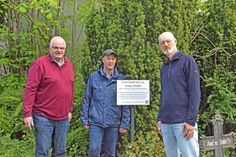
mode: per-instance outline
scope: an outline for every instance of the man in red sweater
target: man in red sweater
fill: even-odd
[[[59,157],[64,157],[66,153],[66,139],[68,131],[69,131],[70,121],[72,117],[73,102],[74,80],[74,75],[73,66],[70,60],[64,57],[66,48],[66,42],[62,37],[56,36],[51,39],[49,47],[49,53],[39,58],[32,63],[29,69],[28,74],[26,85],[24,92],[23,101],[23,113],[25,126],[30,129],[34,128],[36,141],[35,157],[48,157],[50,147],[52,143],[52,156]]]

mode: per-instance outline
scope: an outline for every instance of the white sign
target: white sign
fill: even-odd
[[[117,80],[117,104],[120,105],[149,105],[150,103],[150,89],[149,80]]]

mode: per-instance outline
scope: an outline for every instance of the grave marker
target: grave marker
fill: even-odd
[[[205,151],[214,150],[215,152],[215,157],[223,157],[224,155],[223,147],[224,148],[235,148],[236,144],[236,133],[232,133],[224,135],[223,132],[223,119],[220,114],[219,111],[216,111],[216,114],[212,120],[214,129],[214,136],[202,137],[200,138],[199,142],[201,151]]]

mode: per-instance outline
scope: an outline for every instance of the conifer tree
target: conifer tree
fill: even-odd
[[[145,137],[150,133],[148,131],[155,129],[156,114],[159,102],[159,70],[161,62],[157,47],[157,36],[159,28],[161,25],[159,22],[161,18],[161,14],[157,9],[161,8],[160,3],[148,1],[143,2],[139,1],[134,1],[125,0],[121,1],[105,1],[100,9],[94,9],[89,18],[86,29],[87,39],[87,43],[89,51],[83,51],[89,53],[82,56],[85,56],[83,63],[89,66],[84,68],[92,67],[94,71],[101,62],[99,58],[104,50],[110,48],[118,52],[118,65],[121,71],[125,74],[128,80],[129,79],[150,80],[151,88],[151,106],[134,106],[135,114],[136,133]],[[120,147],[120,153],[125,152],[126,147]],[[90,72],[93,70],[86,70],[85,77],[86,79],[89,74],[86,72]],[[145,9],[150,9],[154,12],[149,12]]]

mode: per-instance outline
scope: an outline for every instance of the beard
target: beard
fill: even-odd
[[[176,47],[170,47],[164,50],[163,48],[162,52],[166,55],[168,56],[175,53],[177,51]]]
[[[166,56],[168,53],[168,52],[163,50],[162,51]]]

